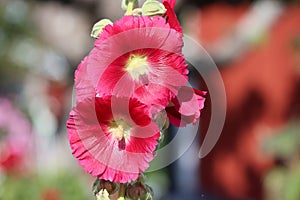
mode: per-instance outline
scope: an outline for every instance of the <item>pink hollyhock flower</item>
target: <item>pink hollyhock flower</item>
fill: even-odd
[[[205,100],[204,95],[207,93],[205,92],[188,87],[185,86],[180,89],[177,96],[171,100],[171,105],[166,108],[166,111],[171,124],[172,124],[179,127],[180,126],[185,126],[188,124],[195,123],[199,120],[200,114],[200,110],[203,109]]]
[[[2,170],[7,173],[14,172],[18,172],[25,168],[25,164],[29,157],[29,152],[32,139],[31,132],[31,128],[30,124],[26,118],[22,114],[20,111],[13,107],[12,103],[9,100],[0,98],[0,171]]]
[[[181,52],[183,45],[182,34],[171,28],[163,17],[156,16],[152,17],[144,16],[139,17],[129,16],[125,16],[111,25],[107,25],[99,36],[99,39],[95,41],[95,47],[90,53],[88,57],[81,63],[80,67],[77,71],[75,81],[77,96],[77,102],[79,102],[87,97],[92,97],[96,91],[100,96],[106,95],[125,96],[129,97],[133,95],[135,90],[139,89],[139,94],[149,99],[144,99],[148,104],[151,100],[150,96],[141,94],[141,91],[154,94],[161,100],[154,102],[159,103],[158,107],[165,107],[173,97],[172,94],[176,94],[179,88],[183,86],[187,83],[187,65],[184,61],[184,57]]]
[[[79,103],[72,110],[67,124],[69,136],[69,141],[74,155],[87,172],[102,179],[123,183],[132,181],[137,179],[140,173],[144,172],[148,167],[150,162],[154,157],[154,151],[156,147],[158,139],[160,135],[158,126],[153,122],[149,116],[149,107],[138,100],[134,98],[129,99],[109,96],[97,97],[94,98],[87,98]]]
[[[167,11],[166,10],[165,16],[167,21],[170,25],[170,27],[181,33],[182,32],[182,28],[179,22],[175,12],[174,13],[174,9],[176,2],[176,0],[163,0],[163,4],[165,7]]]

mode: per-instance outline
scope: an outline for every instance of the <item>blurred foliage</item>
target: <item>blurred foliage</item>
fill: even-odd
[[[266,147],[266,151],[272,153],[275,157],[282,164],[271,169],[265,178],[264,185],[265,183],[266,197],[267,200],[293,200],[300,199],[300,136],[299,132],[300,128],[300,122],[296,123],[292,123],[285,129],[273,138],[266,142],[265,149]]]
[[[23,63],[17,62],[18,53],[24,56],[27,52],[21,51],[20,47],[21,41],[34,38],[34,35],[32,23],[28,20],[29,10],[29,5],[22,0],[18,1],[14,0],[10,1],[5,0],[0,2],[0,67],[0,90],[2,93],[15,92],[19,91],[22,83],[22,79],[26,70],[24,67]]]
[[[289,161],[300,153],[300,133],[299,135],[300,124],[294,123],[293,123],[288,126],[281,132],[277,134],[276,135],[275,137],[266,142],[265,147],[266,151],[271,152],[276,158],[281,159],[287,162],[289,162]]]
[[[82,184],[83,181],[76,175],[72,174],[67,174],[63,173],[61,174],[52,176],[48,175],[47,176],[43,175],[29,176],[21,177],[17,177],[11,176],[5,177],[2,183],[0,181],[0,200],[14,200],[18,199],[39,200],[78,200],[89,199],[87,192]]]

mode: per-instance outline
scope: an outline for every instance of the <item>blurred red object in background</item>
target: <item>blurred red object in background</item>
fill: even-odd
[[[218,195],[230,199],[263,199],[262,181],[267,170],[275,164],[274,160],[263,152],[262,147],[265,138],[275,130],[281,127],[294,116],[299,116],[300,110],[300,96],[299,92],[300,78],[297,68],[300,63],[293,42],[300,38],[300,6],[296,4],[289,4],[283,8],[283,12],[271,27],[258,42],[253,42],[243,54],[226,64],[219,65],[226,89],[227,99],[227,114],[224,129],[217,144],[209,155],[201,160],[201,179],[204,192]],[[200,33],[200,39],[205,48],[209,49],[211,45],[226,34],[230,33],[237,22],[249,10],[249,5],[233,6],[222,4],[214,4],[201,10]],[[202,132],[206,133],[210,113],[206,108],[203,113]],[[206,107],[210,106],[208,100]]]
[[[52,188],[48,188],[44,190],[41,197],[42,200],[58,200],[62,199],[62,198],[59,191],[56,189]]]

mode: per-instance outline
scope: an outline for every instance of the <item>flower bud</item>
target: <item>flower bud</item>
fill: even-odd
[[[122,2],[121,6],[123,10],[127,10],[129,2],[129,0],[122,0]],[[138,4],[138,0],[134,0],[133,3],[133,4],[135,8]]]
[[[126,190],[126,199],[135,200],[152,200],[153,198],[153,191],[151,187],[147,185],[140,182],[137,182],[132,185],[129,185]]]
[[[95,38],[97,39],[99,34],[101,33],[104,27],[110,24],[114,24],[110,21],[112,20],[107,19],[103,19],[101,20],[94,25],[91,32],[91,37]]]
[[[108,181],[101,179],[99,179],[97,178],[93,185],[93,191],[95,195],[96,195],[101,192],[101,190],[105,190],[109,195],[114,194],[117,190],[118,192],[119,187],[118,183]],[[103,194],[104,191],[102,191]]]
[[[134,17],[135,16],[141,16],[142,14],[142,9],[140,8],[135,8],[132,13]]]
[[[142,15],[147,16],[164,15],[166,11],[166,9],[163,4],[158,1],[154,0],[148,0],[143,4],[142,9]]]

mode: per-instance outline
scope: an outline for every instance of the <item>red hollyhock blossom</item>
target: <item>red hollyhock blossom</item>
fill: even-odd
[[[77,104],[70,113],[70,117],[67,123],[70,144],[74,155],[87,172],[102,179],[124,183],[137,179],[140,173],[144,172],[148,167],[150,162],[154,157],[154,151],[156,147],[158,139],[160,135],[158,126],[153,122],[149,116],[149,107],[138,100],[134,98],[128,99],[109,96],[88,98]]]
[[[184,87],[180,88],[180,89],[177,96],[171,100],[171,104],[166,108],[167,114],[171,124],[172,124],[179,127],[180,126],[185,126],[188,124],[195,123],[199,120],[200,114],[200,110],[203,109],[205,100],[204,96],[205,96],[206,92],[205,92],[188,87]]]
[[[139,92],[144,91],[148,93],[156,94],[156,98],[161,98],[159,107],[165,107],[177,92],[180,87],[184,86],[187,82],[187,65],[184,61],[184,57],[181,52],[183,44],[182,38],[182,34],[171,28],[164,18],[157,16],[151,17],[143,16],[139,17],[129,16],[125,16],[112,25],[107,25],[99,36],[99,39],[95,41],[95,47],[81,64],[76,74],[79,78],[75,78],[76,91],[77,95],[77,102],[79,102],[87,97],[92,97],[95,91],[101,96],[106,95],[126,96],[128,97],[133,95],[138,88]],[[145,94],[141,96],[150,96]],[[152,100],[148,98],[147,102]]]

